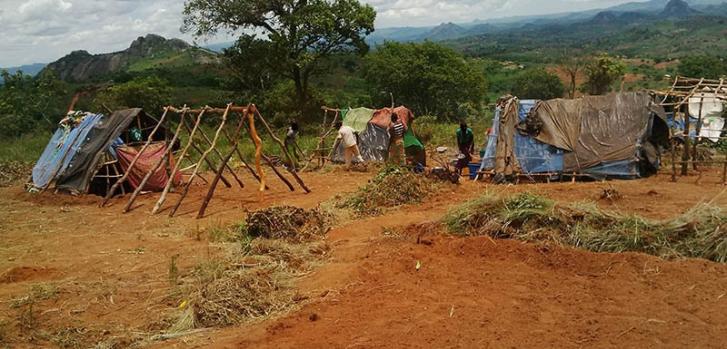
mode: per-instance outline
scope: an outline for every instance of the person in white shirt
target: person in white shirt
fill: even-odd
[[[358,163],[362,163],[364,161],[360,154],[354,129],[348,126],[344,126],[341,121],[338,121],[335,126],[338,128],[338,136],[336,140],[336,148],[339,143],[343,144],[344,150],[344,156],[346,168],[347,170],[351,168],[352,160]]]

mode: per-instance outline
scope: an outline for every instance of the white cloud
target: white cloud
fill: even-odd
[[[180,33],[184,0],[0,0],[0,67],[53,61],[74,50],[86,50],[92,53],[104,53],[125,49],[137,37],[152,33],[168,37],[177,37],[190,41],[194,39],[190,35]],[[376,27],[435,25],[444,22],[461,22],[498,17],[570,11],[609,6],[630,0],[361,0],[374,6],[378,12]],[[231,40],[229,36],[222,36],[209,41],[220,41]]]

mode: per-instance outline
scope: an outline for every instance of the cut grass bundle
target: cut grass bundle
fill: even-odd
[[[261,237],[277,239],[292,239],[300,241],[305,241],[314,239],[327,233],[329,227],[332,220],[332,216],[320,209],[306,210],[299,208],[288,206],[277,206],[250,213],[246,220],[246,230],[249,235],[255,237]]]
[[[727,214],[719,207],[701,204],[676,218],[663,221],[654,221],[634,215],[624,215],[602,210],[592,203],[578,203],[558,206],[549,200],[530,193],[524,193],[510,198],[501,198],[491,195],[486,195],[452,210],[444,217],[443,222],[451,233],[470,235],[485,235],[501,238],[510,238],[528,241],[550,241],[598,252],[642,252],[666,258],[683,257],[703,258],[722,263],[727,262]]]
[[[368,184],[362,187],[350,197],[339,204],[339,208],[351,208],[358,216],[373,216],[382,214],[382,208],[387,208],[420,202],[429,195],[434,188],[433,183],[425,177],[415,174],[405,168],[397,167],[386,167],[381,170]]]
[[[292,207],[274,207],[250,213],[245,225],[236,225],[229,228],[240,233],[240,240],[234,244],[228,243],[226,255],[197,265],[182,281],[183,294],[189,295],[180,301],[181,312],[168,331],[167,335],[186,332],[196,328],[229,326],[253,319],[270,316],[287,310],[300,300],[293,285],[294,279],[308,272],[328,255],[329,247],[322,238],[329,229],[330,217],[319,210],[304,210]],[[259,237],[252,239],[252,233]]]

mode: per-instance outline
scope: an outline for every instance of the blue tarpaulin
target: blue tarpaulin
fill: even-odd
[[[33,185],[38,188],[45,188],[52,182],[57,175],[64,172],[77,152],[86,140],[87,135],[96,124],[103,120],[103,115],[99,114],[92,114],[86,116],[79,125],[70,130],[62,127],[57,130],[49,142],[33,169],[32,174]]]

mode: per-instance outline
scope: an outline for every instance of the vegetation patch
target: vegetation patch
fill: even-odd
[[[421,202],[424,199],[435,189],[433,182],[423,176],[417,175],[405,168],[397,167],[385,167],[368,183],[352,195],[338,204],[338,208],[347,208],[352,209],[358,216],[374,216],[382,214],[382,209]]]
[[[640,252],[667,258],[693,257],[706,259],[722,263],[727,262],[727,215],[721,207],[707,204],[699,204],[678,217],[662,221],[655,221],[633,215],[624,215],[603,210],[593,203],[557,204],[546,198],[530,193],[524,193],[516,196],[503,198],[488,194],[452,210],[442,220],[450,233],[468,235],[486,235],[498,238],[512,238],[531,242],[548,241],[580,248],[596,252]]]
[[[8,161],[6,162],[0,162],[0,187],[4,187],[9,186],[27,178],[32,170],[32,164],[16,161]]]
[[[277,239],[290,239],[300,241],[309,241],[319,238],[328,232],[332,219],[331,215],[319,209],[309,210],[288,206],[278,206],[250,213],[246,220],[247,231],[250,236]]]
[[[236,224],[229,228],[239,233],[239,240],[228,244],[224,255],[199,264],[187,275],[181,279],[181,294],[188,295],[179,302],[180,313],[166,334],[168,338],[201,328],[230,326],[254,319],[263,318],[284,312],[305,299],[293,286],[294,279],[305,274],[326,258],[330,250],[323,238],[330,228],[330,217],[316,209],[308,211],[292,207],[274,207],[250,213],[245,224]]]

